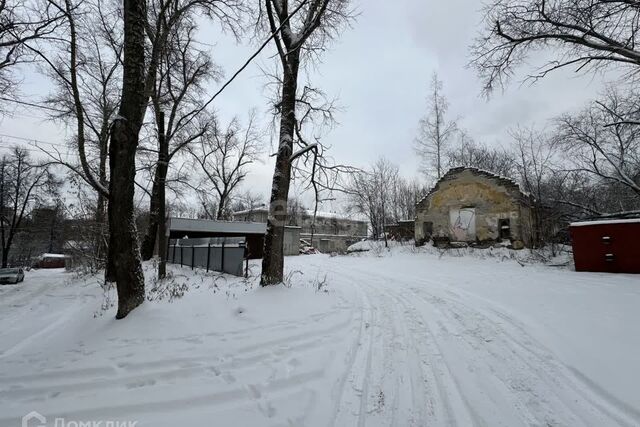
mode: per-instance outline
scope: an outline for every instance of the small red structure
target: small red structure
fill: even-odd
[[[640,218],[633,218],[629,219],[607,219],[570,223],[570,228],[575,266],[576,271],[628,273],[640,273]]]
[[[63,254],[59,254],[45,253],[40,256],[38,260],[34,265],[34,268],[65,268],[67,256]]]

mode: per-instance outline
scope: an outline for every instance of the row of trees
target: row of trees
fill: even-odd
[[[386,237],[384,230],[386,225],[393,224],[399,221],[415,218],[415,207],[419,196],[424,193],[424,189],[417,180],[406,180],[400,173],[399,167],[384,158],[380,158],[366,170],[357,172],[353,174],[346,192],[347,206],[350,211],[367,218],[369,225],[371,236],[375,239]]]
[[[118,318],[124,317],[144,300],[144,281],[141,271],[139,241],[134,219],[135,184],[149,192],[150,225],[143,240],[143,255],[148,256],[157,236],[164,236],[163,224],[166,213],[166,188],[182,180],[176,160],[185,154],[208,171],[219,170],[220,180],[210,181],[217,194],[215,216],[224,212],[230,188],[242,175],[235,167],[254,157],[254,137],[246,133],[251,127],[232,122],[228,128],[218,125],[209,106],[239,72],[265,47],[272,43],[279,64],[272,74],[277,94],[273,100],[274,118],[276,122],[275,162],[261,282],[265,286],[283,281],[283,238],[291,179],[295,176],[315,191],[317,203],[336,187],[348,190],[337,177],[353,169],[334,163],[326,156],[318,126],[331,121],[333,106],[317,88],[299,82],[302,69],[319,56],[354,16],[348,0],[264,0],[255,6],[239,0],[126,0],[122,4],[91,0],[32,0],[1,2],[0,79],[7,88],[17,88],[13,80],[15,65],[36,60],[57,85],[47,107],[55,119],[63,120],[76,130],[72,143],[78,162],[48,148],[52,163],[63,164],[90,187],[96,196],[95,222],[108,224],[106,279],[116,283],[119,297]],[[485,29],[472,48],[473,64],[484,81],[487,94],[504,83],[531,51],[543,49],[559,55],[530,76],[534,80],[562,67],[576,67],[580,71],[605,70],[613,65],[622,67],[632,83],[638,75],[640,56],[636,49],[638,4],[626,1],[594,1],[496,0],[485,7]],[[610,212],[613,208],[635,206],[638,188],[635,104],[632,90],[610,93],[581,113],[558,119],[562,140],[546,137],[560,132],[527,132],[516,134],[515,169],[525,186],[540,193],[552,183],[560,182],[564,201],[578,209],[605,210],[579,194],[581,189],[601,185],[614,189],[615,200],[599,202]],[[202,15],[241,38],[250,19],[259,39],[263,40],[255,54],[214,95],[205,96],[203,88],[220,77],[219,69],[196,41],[197,23]],[[446,144],[460,132],[454,122],[448,121],[441,85],[435,78],[430,105],[432,114],[423,121],[421,139],[423,154],[434,160],[436,176],[440,176],[447,158]],[[506,172],[509,166],[508,158],[468,139],[455,150],[463,162],[490,163]],[[376,188],[379,210],[371,223],[384,224],[403,193],[385,185]],[[386,184],[394,175],[393,166],[378,164],[365,176]],[[571,153],[572,167],[564,166],[561,175],[546,176],[546,171],[553,170],[562,153]],[[247,156],[234,152],[227,164],[218,157],[230,146],[247,148]],[[149,175],[150,187],[135,181],[141,170]],[[208,134],[215,148],[199,146]],[[201,193],[205,205],[211,206],[210,195]]]
[[[41,169],[63,164],[90,192],[80,188],[77,193],[88,197],[98,234],[96,253],[106,253],[105,279],[116,284],[118,295],[118,318],[122,318],[144,301],[144,282],[140,259],[150,257],[157,241],[165,236],[164,219],[167,213],[166,192],[184,185],[194,188],[208,217],[224,217],[249,164],[263,151],[263,137],[252,114],[245,125],[238,118],[223,126],[210,107],[214,100],[264,47],[272,43],[280,64],[274,75],[278,94],[273,101],[274,115],[280,122],[275,154],[276,160],[270,204],[272,213],[269,217],[261,284],[266,285],[282,282],[282,241],[289,187],[294,170],[318,193],[330,190],[342,166],[332,164],[323,154],[325,149],[313,124],[317,117],[331,117],[332,105],[323,101],[322,92],[307,85],[298,91],[299,71],[317,57],[353,16],[347,0],[264,0],[255,5],[239,0],[127,0],[121,3],[98,0],[10,0],[0,5],[2,24],[0,30],[0,81],[3,88],[18,88],[14,65],[36,62],[56,88],[40,107],[75,131],[71,144],[74,156],[55,150],[55,146],[39,147],[50,157]],[[196,39],[198,24],[203,16],[240,39],[251,27],[262,41],[255,54],[212,95],[204,93],[208,83],[220,81],[221,71]],[[136,186],[149,196],[149,222],[143,238],[139,239],[134,218]],[[195,164],[204,172],[202,180],[194,181],[183,165]],[[163,277],[166,269],[161,258],[158,274]],[[304,136],[308,131],[313,141]]]
[[[635,122],[639,120],[640,108],[635,91],[624,93],[610,87],[602,96],[579,111],[564,114],[549,121],[546,126],[529,128],[517,127],[510,130],[506,148],[499,146],[490,146],[473,140],[470,136],[459,130],[443,144],[437,145],[435,138],[419,142],[419,147],[430,144],[435,150],[428,152],[422,151],[424,164],[434,166],[426,169],[428,173],[439,164],[445,168],[467,166],[486,170],[518,181],[524,189],[546,206],[563,205],[563,210],[574,218],[578,216],[603,214],[640,209],[640,194],[638,190],[640,182],[640,128]]]
[[[488,94],[504,85],[517,70],[524,67],[532,52],[544,51],[550,60],[537,65],[525,79],[536,81],[559,69],[572,68],[579,73],[601,72],[613,78],[614,83],[600,98],[576,113],[569,113],[555,120],[552,129],[539,131],[537,139],[543,141],[528,150],[531,158],[537,156],[541,161],[525,163],[540,174],[549,166],[557,170],[547,181],[562,185],[558,191],[559,201],[588,213],[603,213],[638,209],[640,174],[639,152],[637,134],[639,125],[636,80],[640,72],[640,52],[637,48],[640,4],[623,0],[570,1],[524,0],[497,1],[486,4],[483,31],[471,48],[472,63],[484,83],[484,92]],[[528,178],[524,181],[530,187],[543,189],[542,183]],[[558,158],[564,160],[559,171],[554,160]],[[550,148],[557,151],[546,154]]]
[[[9,153],[3,155],[0,159],[0,243],[1,267],[7,267],[11,252],[23,230],[28,229],[32,232],[37,231],[32,227],[28,227],[29,216],[35,208],[45,205],[56,204],[58,191],[60,184],[48,167],[43,167],[31,159],[27,150],[16,147]],[[52,235],[55,231],[55,223],[47,230],[49,242],[53,240]],[[57,213],[52,220],[57,219]]]

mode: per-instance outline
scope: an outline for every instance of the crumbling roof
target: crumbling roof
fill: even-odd
[[[441,177],[431,189],[417,204],[419,205],[431,195],[438,190],[441,182],[449,180],[460,173],[465,171],[469,171],[476,175],[485,177],[493,180],[506,188],[516,190],[524,200],[529,201],[533,200],[531,194],[523,190],[517,182],[510,178],[499,175],[489,171],[473,167],[461,166],[451,168]]]

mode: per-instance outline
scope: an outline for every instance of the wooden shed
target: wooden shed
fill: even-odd
[[[575,266],[576,271],[628,273],[640,273],[640,218],[608,218],[570,223],[570,228]]]

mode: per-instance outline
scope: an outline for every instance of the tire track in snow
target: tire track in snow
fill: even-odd
[[[389,298],[403,308],[406,322],[410,324],[411,340],[413,347],[419,355],[419,363],[414,370],[421,372],[427,383],[433,384],[426,393],[432,403],[431,412],[433,419],[419,419],[417,425],[424,425],[429,422],[439,423],[437,425],[456,426],[473,425],[472,420],[474,415],[460,392],[441,349],[437,346],[437,342],[430,330],[420,318],[411,300],[406,299],[398,293],[389,293]],[[414,391],[414,406],[421,410],[421,401],[417,399]]]
[[[469,425],[471,417],[466,410],[461,398],[457,397],[455,404],[450,403],[451,389],[456,387],[447,369],[442,367],[441,352],[427,344],[434,340],[416,339],[416,333],[424,330],[422,324],[412,312],[413,308],[410,302],[406,301],[400,296],[384,287],[374,286],[375,276],[371,276],[372,280],[367,282],[366,292],[356,281],[362,279],[362,274],[354,275],[346,273],[342,276],[350,279],[350,283],[360,289],[372,310],[382,315],[370,317],[378,322],[371,324],[370,328],[392,337],[401,336],[392,346],[383,346],[381,353],[372,353],[377,365],[387,360],[391,362],[391,366],[381,375],[377,373],[372,375],[371,370],[354,363],[348,375],[369,378],[366,383],[371,384],[377,381],[382,384],[384,375],[394,375],[393,386],[394,405],[391,409],[391,420],[385,418],[383,413],[379,416],[371,411],[365,411],[376,396],[366,393],[359,393],[360,409],[358,420],[359,425],[366,418],[367,424],[380,425],[407,425],[422,426],[436,422],[440,425]],[[344,414],[346,406],[354,404],[342,395],[340,404]],[[333,425],[354,425],[343,417],[342,423]],[[434,355],[440,361],[436,364],[432,359]],[[402,314],[396,308],[400,307]],[[366,357],[361,354],[360,359]]]
[[[10,399],[19,406],[26,406],[28,402],[48,400],[61,415],[66,407],[67,413],[75,416],[100,414],[107,415],[123,411],[131,414],[144,413],[159,407],[173,407],[181,402],[189,402],[189,407],[212,404],[209,398],[217,399],[226,404],[247,405],[251,400],[246,396],[262,395],[256,402],[264,408],[270,394],[311,392],[308,407],[313,408],[316,394],[308,384],[326,378],[326,367],[331,361],[331,353],[324,364],[304,364],[321,348],[331,348],[327,345],[348,335],[356,312],[342,309],[313,316],[306,322],[285,322],[264,332],[266,328],[253,328],[253,338],[245,331],[252,343],[235,348],[232,353],[191,357],[180,357],[129,363],[115,360],[115,365],[92,366],[74,370],[51,371],[0,377],[0,400]],[[205,390],[201,394],[182,399],[168,399],[163,387],[197,380],[218,377],[225,380],[228,387],[236,383],[236,388],[223,387],[220,392],[211,384],[199,385]],[[157,397],[138,405],[121,404],[121,396],[138,387],[145,387],[145,395]],[[76,401],[95,394],[101,402],[116,402],[112,405],[96,406],[91,410],[75,410],[86,406]],[[295,365],[288,366],[288,361],[296,361]],[[320,322],[321,327],[309,327]],[[256,341],[255,337],[269,338]],[[210,340],[215,340],[216,336],[210,336]]]
[[[123,369],[122,365],[117,368],[90,368],[74,374],[71,370],[64,374],[47,372],[27,379],[41,381],[46,379],[47,384],[24,387],[25,379],[19,377],[12,381],[13,385],[4,379],[0,379],[0,383],[9,385],[6,389],[0,388],[0,399],[17,398],[35,399],[46,398],[52,395],[57,396],[63,394],[68,396],[85,391],[112,389],[128,389],[145,386],[188,380],[197,377],[226,375],[255,367],[258,362],[276,362],[280,356],[271,351],[230,358],[224,358],[213,361],[214,357],[202,357],[186,359],[165,359],[162,364],[173,368],[155,369],[153,365],[143,369]],[[317,349],[325,345],[330,337],[325,336],[321,338],[313,338],[293,343],[286,348],[288,355],[301,357],[306,353]],[[82,378],[82,381],[65,381],[74,378]],[[120,371],[136,372],[132,375],[124,374]],[[58,381],[51,384],[51,380]],[[100,376],[91,376],[96,373]]]
[[[435,295],[431,293],[427,296],[412,287],[409,294],[412,299],[418,299],[430,305],[433,310],[440,313],[438,324],[443,332],[455,335],[457,342],[464,342],[467,346],[461,346],[461,351],[469,351],[482,355],[489,365],[489,375],[495,375],[503,384],[501,391],[507,399],[515,403],[524,422],[555,425],[638,425],[639,420],[620,408],[612,408],[612,402],[576,376],[521,328],[514,320],[502,314],[496,319],[486,311],[481,311],[449,296]]]
[[[340,427],[351,425],[365,426],[368,389],[368,378],[370,374],[373,340],[373,329],[374,311],[369,298],[355,282],[353,284],[360,298],[361,306],[360,323],[357,334],[347,354],[347,371],[342,374],[338,384],[338,389],[335,395],[333,415],[329,425]]]
[[[461,303],[465,309],[442,306],[452,298],[437,296],[433,291],[451,293],[440,285],[420,278],[416,281],[430,288],[411,288],[391,286],[397,277],[383,277],[364,271],[358,271],[356,275],[361,281],[366,281],[368,293],[383,294],[408,310],[409,325],[414,321],[436,345],[433,358],[437,359],[439,350],[442,361],[431,360],[431,365],[435,364],[434,375],[441,404],[445,407],[443,417],[435,417],[446,425],[456,425],[456,418],[463,418],[459,425],[486,424],[482,415],[487,410],[477,403],[489,391],[487,404],[493,405],[499,415],[490,420],[497,423],[512,416],[513,422],[529,424],[635,425],[640,425],[637,414],[617,402],[612,402],[610,396],[591,386],[568,369],[515,322],[501,314],[497,319]],[[493,335],[485,340],[477,319],[483,320],[484,332],[490,331]],[[447,408],[447,401],[452,395],[457,402],[456,409]],[[509,415],[503,411],[507,401],[516,409]],[[505,322],[516,331],[508,331],[502,326]],[[448,341],[442,342],[442,333],[448,333]],[[461,369],[471,371],[460,378]],[[345,275],[353,276],[353,267]],[[461,416],[466,410],[468,418]]]
[[[93,366],[81,369],[44,371],[22,375],[0,376],[0,383],[7,384],[11,382],[36,382],[44,380],[66,380],[76,377],[83,377],[95,375],[111,375],[119,371],[145,371],[162,372],[162,368],[173,368],[177,364],[210,362],[213,356],[209,355],[192,357],[184,357],[149,360],[142,362],[122,362],[112,365]],[[353,314],[352,312],[347,319],[326,327],[283,336],[273,339],[259,341],[251,344],[235,348],[232,354],[227,353],[219,357],[225,359],[234,358],[238,360],[246,359],[248,363],[265,357],[272,353],[274,347],[296,343],[294,346],[302,348],[309,346],[322,346],[321,339],[342,331],[352,322]],[[288,322],[279,326],[277,331],[288,331],[299,328],[301,324],[317,323],[313,322]],[[263,334],[264,329],[253,328],[253,331]],[[251,351],[269,349],[252,355]],[[134,340],[128,340],[129,347],[133,343],[138,342]],[[264,334],[268,336],[276,330],[269,328],[269,334]],[[188,335],[186,340],[197,335]],[[246,355],[238,357],[233,354],[239,354]],[[170,340],[179,340],[175,336]]]

